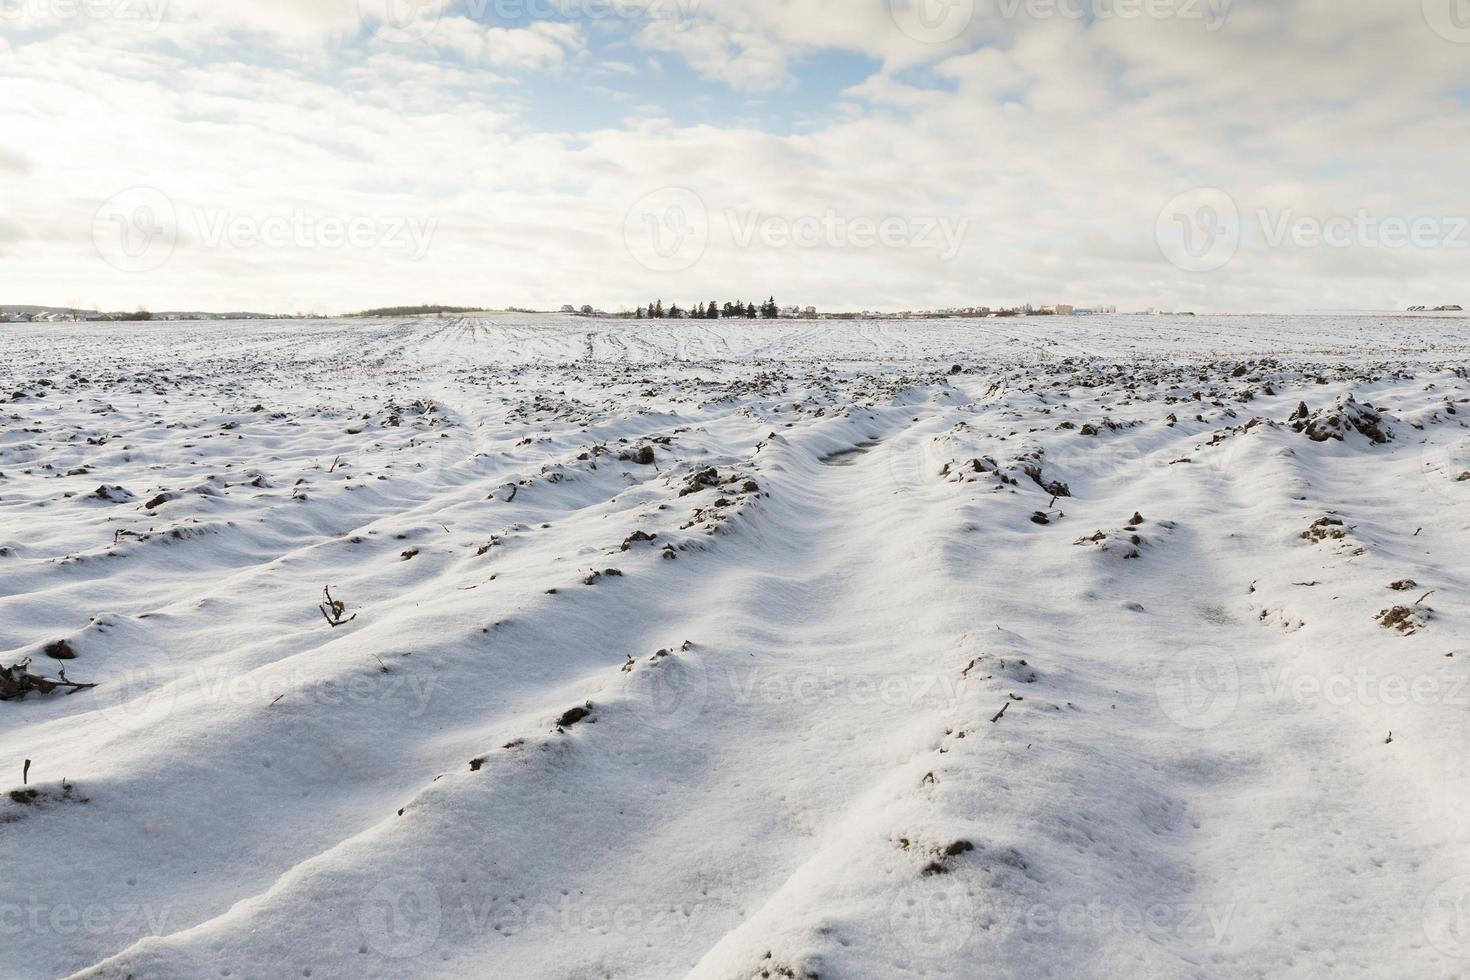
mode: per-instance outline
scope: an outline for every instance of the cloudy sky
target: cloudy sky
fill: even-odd
[[[337,312],[419,302],[548,308],[587,302],[613,311],[648,300],[764,299],[849,310],[1060,302],[1204,310],[1371,309],[1470,301],[1470,0],[260,0],[0,0],[0,303],[70,304],[84,307]]]

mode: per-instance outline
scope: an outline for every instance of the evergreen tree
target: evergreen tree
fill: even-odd
[[[775,319],[779,317],[779,309],[773,296],[768,299],[762,308],[762,315],[768,319]]]
[[[651,309],[651,316],[656,319],[660,319],[665,318],[665,313],[661,299],[659,299]]]
[[[735,316],[735,309],[734,305],[727,301],[723,304],[722,313],[723,318],[731,318]]]
[[[712,299],[706,308],[706,319],[718,319],[720,314],[716,302]]]
[[[673,319],[681,319],[684,315],[684,311],[675,302],[669,307],[668,314],[668,318]]]
[[[745,314],[747,319],[756,319],[758,316],[758,307],[752,303],[750,304],[746,304],[745,308],[746,312]]]

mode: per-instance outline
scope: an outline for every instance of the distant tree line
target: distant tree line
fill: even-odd
[[[676,302],[665,308],[660,298],[639,311],[639,318],[666,319],[775,319],[779,317],[779,307],[772,296],[763,304],[738,302],[718,304],[714,299],[706,303],[700,302],[690,309],[681,308]]]
[[[397,317],[449,313],[453,314],[477,312],[478,308],[435,305],[389,307],[364,311],[356,315],[362,317]]]

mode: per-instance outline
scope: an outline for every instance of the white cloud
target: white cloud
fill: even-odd
[[[597,63],[593,69],[595,73],[601,74],[623,76],[637,76],[641,71],[635,66],[626,62],[610,60],[605,60]]]
[[[1197,185],[1225,188],[1250,226],[1267,217],[1470,217],[1470,190],[1463,181],[1464,103],[1450,93],[1469,88],[1467,48],[1434,35],[1417,10],[1356,0],[1239,5],[1218,31],[1180,20],[1101,20],[1089,26],[1067,17],[978,17],[965,36],[998,38],[992,46],[932,45],[921,51],[880,4],[752,1],[634,25],[638,45],[687,59],[702,74],[740,91],[799,91],[805,55],[833,47],[877,57],[884,65],[801,135],[777,136],[727,118],[677,126],[638,83],[632,115],[577,133],[534,132],[526,122],[544,71],[595,73],[597,87],[621,84],[585,20],[494,28],[456,15],[437,21],[427,43],[374,42],[365,54],[331,47],[333,39],[363,35],[355,4],[258,2],[248,11],[182,0],[154,36],[185,44],[188,58],[106,22],[12,35],[0,71],[9,110],[1,167],[9,193],[3,274],[8,302],[74,302],[107,306],[340,309],[414,301],[633,304],[656,294],[687,301],[736,290],[827,306],[912,306],[1064,300],[1209,309],[1405,305],[1411,301],[1459,301],[1469,249],[1269,248],[1252,232],[1231,264],[1211,274],[1189,274],[1166,263],[1153,237],[1161,206]],[[286,215],[436,222],[424,261],[387,248],[207,247],[193,217],[222,209],[251,221]],[[966,247],[949,263],[920,248],[741,246],[724,215],[800,220],[967,220]],[[633,201],[664,187],[691,188],[703,198],[712,224],[705,258],[678,276],[656,275],[637,263],[623,243],[624,220]],[[101,259],[90,236],[99,203],[137,185],[162,189],[180,214],[180,246],[161,270],[125,274]],[[257,57],[239,31],[293,53],[291,58]],[[904,72],[919,59],[932,62],[930,73]]]
[[[676,54],[702,76],[746,91],[771,91],[792,81],[787,62],[793,52],[787,46],[760,32],[733,28],[728,24],[711,20],[697,19],[688,21],[674,20],[654,20],[647,23],[638,34],[637,41],[645,49]]]
[[[467,59],[511,71],[529,71],[558,68],[563,64],[568,54],[580,51],[585,45],[582,30],[578,24],[538,21],[527,28],[486,27],[468,17],[444,18],[429,40],[435,45],[455,52]]]

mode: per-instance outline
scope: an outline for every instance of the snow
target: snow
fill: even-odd
[[[1446,977],[1470,975],[1470,642],[1470,478],[1470,319],[1334,315],[830,322],[636,322],[535,316],[387,321],[7,325],[0,361],[0,666],[96,687],[0,700],[0,977],[431,977]],[[52,660],[45,648],[64,639],[76,659]],[[333,627],[322,590],[345,605]]]

